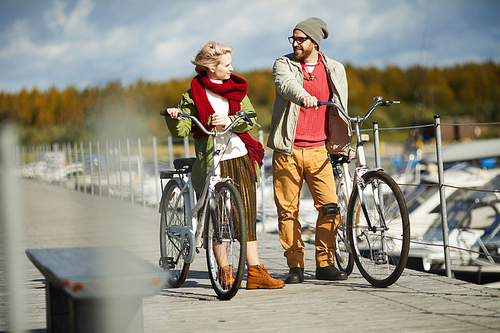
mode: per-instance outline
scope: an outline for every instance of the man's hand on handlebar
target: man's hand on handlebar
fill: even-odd
[[[318,101],[317,98],[313,96],[305,96],[301,101],[302,106],[305,108],[315,108],[317,111],[318,107],[317,105]]]

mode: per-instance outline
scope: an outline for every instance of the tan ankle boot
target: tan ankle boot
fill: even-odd
[[[234,270],[233,272],[233,267],[229,265],[225,265],[227,266],[219,267],[218,269],[218,273],[219,281],[223,289],[226,290],[230,289],[234,283],[235,279]],[[238,288],[242,288],[241,284]]]
[[[235,279],[232,266],[228,265],[221,267],[218,268],[218,275],[220,283],[223,289],[226,290],[230,289],[233,284],[235,280]]]
[[[248,266],[248,271],[246,289],[255,289],[259,288],[268,289],[275,289],[284,287],[285,283],[281,280],[274,279],[267,271],[263,265],[258,265]]]

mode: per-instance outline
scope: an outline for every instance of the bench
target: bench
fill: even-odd
[[[27,249],[26,255],[45,277],[46,283],[47,332],[143,332],[143,321],[142,298],[157,293],[167,283],[168,273],[160,269],[120,247],[79,247],[75,248]]]

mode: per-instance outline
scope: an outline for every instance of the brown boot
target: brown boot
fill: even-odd
[[[233,284],[235,280],[235,279],[232,266],[228,265],[221,267],[218,268],[218,270],[219,282],[223,289],[226,290],[230,289]]]
[[[224,290],[229,290],[232,286],[234,284],[235,278],[233,267],[229,265],[225,265],[227,266],[219,267],[218,270],[218,275],[220,284]],[[241,284],[238,288],[242,288]]]
[[[246,289],[255,289],[259,288],[268,289],[275,289],[284,287],[285,283],[281,280],[274,279],[267,271],[264,266],[262,264],[258,265],[248,266],[248,271]]]

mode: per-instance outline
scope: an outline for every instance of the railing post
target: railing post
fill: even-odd
[[[184,154],[186,158],[190,157],[189,148],[189,136],[185,136],[183,141],[184,143]]]
[[[140,179],[141,185],[142,196],[142,200],[143,206],[146,206],[145,194],[144,181],[144,177],[142,161],[143,161],[142,157],[142,153],[141,140],[139,136],[138,141],[138,171]]]
[[[442,231],[443,235],[444,251],[446,274],[447,277],[452,277],[451,270],[450,254],[449,250],[448,231],[447,211],[446,204],[446,199],[444,185],[444,175],[442,155],[441,129],[440,120],[440,116],[436,115],[434,118],[435,131],[436,143],[436,151],[438,170],[439,184],[439,188],[441,207]]]
[[[111,196],[110,185],[110,166],[109,149],[109,142],[110,141],[106,140],[106,168],[107,182],[107,186],[108,198],[112,197]]]
[[[129,183],[130,191],[131,203],[134,203],[134,195],[133,190],[132,173],[131,162],[130,145],[128,137],[126,140],[127,147],[127,151],[128,161]]]
[[[84,152],[83,141],[81,141],[80,144],[81,155],[82,161],[83,180],[83,192],[86,193],[87,193],[86,180],[86,175],[84,161]]]
[[[92,148],[92,144],[90,140],[89,143],[89,152],[90,170],[90,176],[91,192],[92,197],[94,194],[93,174],[93,165]]]
[[[265,218],[266,218],[265,213],[265,196],[264,198],[265,191],[264,186],[265,188],[265,165],[263,164],[260,170],[260,180],[261,200],[261,218],[263,231],[267,230],[266,229]],[[258,134],[258,138],[260,143],[261,142],[264,146],[264,139],[263,130],[259,129]]]
[[[119,177],[120,191],[120,195],[122,202],[124,198],[123,191],[123,184],[122,165],[122,158],[121,147],[121,143],[120,139],[117,141],[118,145],[118,155],[119,173]]]
[[[77,143],[75,140],[74,144],[75,160],[75,175],[76,179],[77,191],[80,192],[80,175],[79,171],[77,167],[78,163],[78,150]],[[83,165],[83,160],[82,162],[82,167]]]
[[[100,147],[100,143],[98,139],[96,143],[97,145],[97,156],[98,170],[98,174],[99,192],[99,196],[102,197],[102,187],[101,174],[101,170]]]
[[[173,146],[173,140],[171,135],[170,134],[167,138],[168,145],[169,159],[170,169],[173,170],[174,168],[173,159],[174,161]]]
[[[377,168],[381,168],[382,167],[381,163],[380,148],[379,139],[379,135],[378,122],[376,121],[373,122],[374,143],[375,163]]]
[[[153,136],[153,146],[154,166],[154,170],[155,188],[156,198],[156,202],[157,210],[159,207],[159,186],[158,188],[159,180],[158,162],[157,151],[157,143],[156,138],[157,137]]]
[[[66,142],[68,160],[68,164],[67,169],[69,171],[68,178],[69,182],[69,186],[72,186],[72,181],[73,177],[72,176],[72,172],[71,168],[73,167],[72,158],[71,146],[70,142]]]
[[[16,332],[21,332],[23,328],[23,308],[25,308],[23,282],[25,277],[23,273],[26,271],[24,265],[25,259],[22,255],[24,249],[23,228],[23,219],[21,215],[20,196],[20,191],[18,177],[13,175],[16,162],[17,135],[12,125],[4,125],[0,127],[0,171],[0,192],[0,222],[0,249],[2,252],[2,280],[6,282],[7,290],[2,295],[2,303],[6,302],[7,316],[8,320],[7,327],[4,326],[7,331]],[[2,315],[5,315],[3,308]]]

